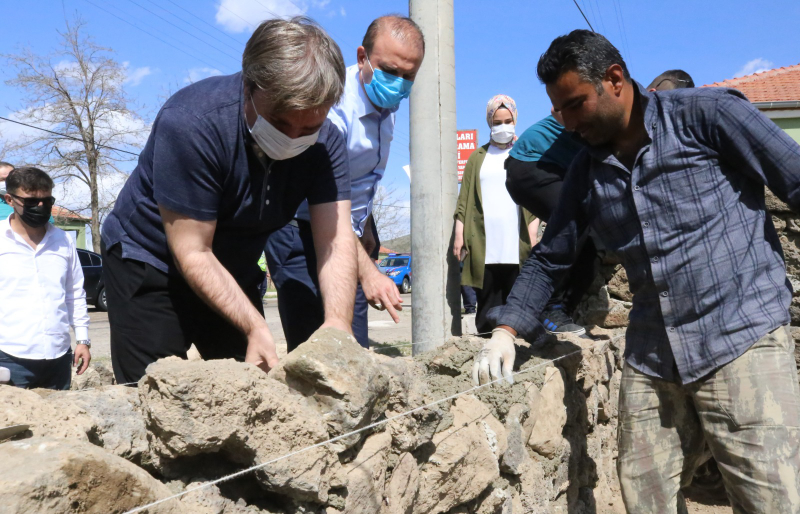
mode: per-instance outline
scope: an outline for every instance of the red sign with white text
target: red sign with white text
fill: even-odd
[[[457,160],[458,182],[461,184],[466,164],[472,152],[476,150],[477,146],[478,134],[478,130],[459,130],[457,133]]]

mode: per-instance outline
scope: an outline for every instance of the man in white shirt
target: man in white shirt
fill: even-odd
[[[87,368],[91,359],[88,332],[89,320],[83,286],[84,279],[74,242],[64,231],[48,223],[54,201],[52,195],[53,181],[44,171],[30,166],[13,170],[7,177],[4,200],[13,210],[12,214],[0,221],[0,367],[10,370],[10,384],[24,388],[69,389],[71,381],[71,365],[75,365],[80,376]],[[69,330],[70,324],[74,329],[77,343],[74,355],[71,349]]]
[[[370,255],[377,245],[372,229],[373,200],[379,183],[385,171],[394,130],[395,114],[402,100],[407,98],[423,60],[425,47],[423,34],[415,22],[405,16],[389,15],[378,18],[371,23],[357,52],[357,64],[347,68],[344,94],[340,102],[330,110],[328,117],[343,135],[346,142],[351,176],[351,222],[357,241],[359,287],[357,291],[352,329],[357,341],[364,347],[369,347],[367,320],[368,303],[380,310],[387,310],[396,323],[400,321],[396,311],[401,309],[402,300],[393,281],[379,272]],[[308,207],[304,202],[291,223],[270,236],[265,250],[271,275],[278,291],[279,310],[289,352],[303,342],[323,323],[323,312],[316,274],[315,254],[309,221]]]

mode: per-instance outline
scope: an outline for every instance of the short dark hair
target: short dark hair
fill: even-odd
[[[45,172],[40,169],[28,166],[17,168],[10,172],[6,180],[6,188],[8,193],[15,194],[22,190],[30,192],[53,191],[54,183],[51,177]]]
[[[621,65],[625,80],[631,81],[630,75],[625,62],[618,50],[602,35],[588,30],[578,29],[557,38],[553,41],[547,51],[541,55],[537,67],[537,74],[540,81],[546,85],[555,83],[562,74],[568,71],[576,71],[582,80],[593,83],[600,93],[600,85],[608,68],[615,64]]]
[[[372,21],[368,28],[362,41],[362,45],[365,49],[367,54],[371,54],[376,40],[382,29],[390,30],[393,37],[401,41],[405,41],[410,39],[420,45],[424,55],[425,47],[425,43],[424,36],[419,26],[409,17],[398,14],[390,14],[379,17]]]
[[[12,171],[16,167],[12,164],[4,161],[0,161],[0,167],[8,167],[12,168]]]
[[[653,80],[647,87],[647,90],[657,88],[663,90],[679,89],[684,88],[694,88],[695,85],[691,76],[685,71],[678,69],[671,70],[667,70]],[[665,86],[659,87],[660,84],[667,80],[672,87]]]

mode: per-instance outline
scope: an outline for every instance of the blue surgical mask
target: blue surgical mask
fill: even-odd
[[[391,75],[379,69],[374,69],[367,56],[367,61],[373,72],[373,76],[371,82],[364,85],[368,97],[375,106],[382,108],[393,108],[399,105],[401,101],[409,96],[413,82],[412,81]]]

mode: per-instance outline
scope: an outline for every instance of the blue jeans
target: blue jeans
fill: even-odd
[[[299,220],[296,226],[290,224],[270,235],[265,250],[269,271],[278,293],[278,308],[289,352],[309,338],[324,323],[324,312],[316,269],[317,265],[310,224]],[[357,289],[352,327],[356,339],[362,347],[369,348],[368,327],[368,303],[360,285]]]
[[[27,359],[15,357],[0,351],[0,366],[10,370],[10,385],[26,389],[41,388],[59,390],[69,390],[71,383],[73,354],[70,350],[62,356],[54,359]]]

